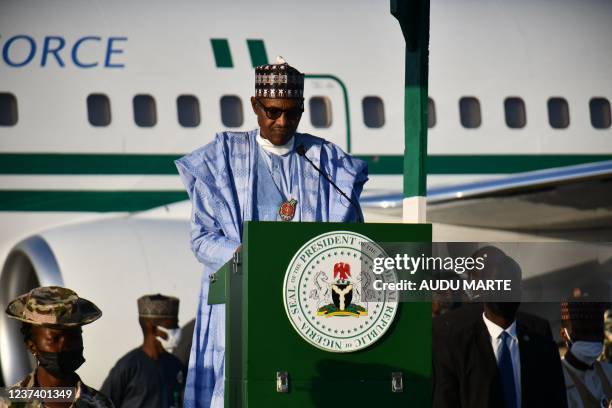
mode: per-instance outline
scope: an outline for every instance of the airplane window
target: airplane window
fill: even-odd
[[[612,122],[610,102],[605,98],[599,97],[590,99],[590,108],[591,122],[593,127],[597,129],[606,129],[610,127]]]
[[[87,98],[87,104],[88,118],[89,122],[92,126],[101,127],[108,126],[111,121],[111,117],[110,102],[108,96],[103,94],[90,94]]]
[[[480,103],[478,99],[474,97],[462,97],[459,102],[460,112],[460,120],[463,127],[468,128],[478,128],[481,124],[481,114]]]
[[[332,118],[331,103],[328,97],[320,97],[318,96],[310,98],[309,103],[310,118],[313,126],[317,128],[327,128],[331,126],[332,122]]]
[[[433,99],[432,98],[428,98],[428,128],[432,128],[435,126],[436,122],[436,116],[435,103]]]
[[[517,97],[509,97],[504,100],[505,119],[506,123],[509,128],[523,128],[526,124],[526,114],[525,103],[521,98]]]
[[[17,123],[18,119],[17,101],[15,96],[10,93],[0,93],[0,126],[13,126]]]
[[[195,127],[199,126],[200,122],[200,112],[199,101],[195,96],[191,95],[180,95],[177,99],[177,108],[178,120],[181,126],[186,127]]]
[[[364,122],[367,127],[372,128],[379,128],[383,126],[385,122],[384,107],[382,99],[376,96],[369,96],[363,98],[362,103]]]
[[[225,95],[220,99],[221,111],[221,117],[223,125],[229,127],[238,127],[242,126],[243,122],[243,111],[241,99],[237,96],[233,95]]]
[[[553,97],[548,100],[548,110],[549,122],[551,126],[556,129],[560,129],[567,128],[570,122],[569,109],[568,103],[564,98],[558,97]]]
[[[156,106],[154,98],[150,95],[142,94],[134,96],[133,100],[134,120],[137,125],[141,127],[152,127],[156,125],[157,119]]]

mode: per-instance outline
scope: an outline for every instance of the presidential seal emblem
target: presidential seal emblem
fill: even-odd
[[[332,352],[352,352],[368,347],[381,338],[391,325],[397,311],[398,292],[386,291],[374,291],[372,284],[373,280],[372,267],[375,258],[387,256],[382,248],[366,236],[348,231],[336,231],[318,236],[309,241],[296,253],[287,269],[283,286],[285,310],[292,325],[302,338],[317,348]],[[397,282],[395,271],[389,270],[375,277],[387,282]]]

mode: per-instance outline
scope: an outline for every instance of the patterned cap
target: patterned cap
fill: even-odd
[[[137,300],[138,306],[139,317],[150,318],[178,318],[179,303],[179,299],[175,297],[167,296],[160,294],[153,295],[144,295]]]
[[[74,327],[88,324],[96,320],[101,317],[102,313],[93,303],[88,300],[81,298],[73,291],[67,288],[52,286],[47,287],[40,287],[32,289],[29,293],[22,295],[10,302],[5,312],[12,318],[30,324],[43,326]]]
[[[603,331],[604,321],[604,313],[606,308],[606,304],[601,302],[577,301],[577,299],[585,298],[589,296],[583,296],[580,298],[572,298],[569,300],[561,303],[561,319],[563,325],[571,324],[572,331],[575,332],[588,333],[594,330]]]
[[[256,76],[255,81],[255,96],[266,98],[302,98],[304,87],[304,75],[296,69],[290,66],[283,58],[278,56],[275,64],[269,64],[256,67],[255,72]]]

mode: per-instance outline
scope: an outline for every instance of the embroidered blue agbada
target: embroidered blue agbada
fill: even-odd
[[[209,276],[230,259],[241,243],[243,222],[250,220],[276,220],[278,206],[289,193],[286,180],[293,180],[293,191],[298,202],[294,221],[348,222],[358,220],[357,211],[308,163],[294,151],[288,153],[292,157],[272,157],[256,143],[257,129],[249,132],[224,132],[217,134],[214,141],[175,162],[193,206],[191,220],[191,245],[196,258],[204,265],[184,399],[184,407],[223,407],[224,379],[225,305],[207,305]],[[357,203],[367,177],[367,167],[365,163],[346,154],[338,146],[311,135],[296,133],[294,146],[304,145],[307,157],[326,173],[348,195]],[[292,174],[283,174],[285,183],[281,182],[275,171],[288,172]]]

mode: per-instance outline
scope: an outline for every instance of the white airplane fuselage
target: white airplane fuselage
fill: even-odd
[[[347,151],[370,161],[371,175],[365,191],[401,191],[404,142],[404,41],[399,24],[390,14],[388,2],[354,1],[265,2],[161,1],[37,1],[0,0],[0,94],[13,94],[17,110],[15,125],[0,126],[0,242],[0,261],[22,239],[57,226],[68,226],[66,231],[51,233],[50,240],[63,243],[60,252],[68,254],[81,225],[86,225],[82,236],[92,233],[92,225],[109,218],[114,225],[131,211],[151,209],[187,198],[171,160],[211,141],[215,133],[223,130],[246,131],[257,126],[249,101],[254,89],[254,65],[281,55],[305,74],[305,111],[298,130],[328,139]],[[612,158],[612,128],[596,129],[591,122],[590,99],[612,100],[612,24],[612,2],[601,0],[548,2],[543,0],[505,2],[432,0],[429,70],[429,95],[435,105],[435,123],[428,131],[429,186],[476,180],[516,172]],[[156,275],[136,274],[145,283],[130,290],[130,295],[158,290],[186,295],[180,313],[183,323],[194,314],[198,279],[195,259],[185,267],[195,271],[188,284],[176,279],[164,280],[165,270],[154,260],[135,262],[127,251],[119,256],[130,268],[154,268]],[[60,260],[60,269],[78,271],[77,266],[92,265],[87,279],[75,272],[64,277],[64,284],[85,292],[100,288],[99,301],[110,310],[108,326],[102,320],[89,340],[102,347],[99,336],[121,312],[107,297],[113,281],[97,282],[95,248],[88,247],[77,260]],[[88,119],[88,95],[105,94],[110,104],[110,124],[94,127]],[[135,124],[133,102],[136,95],[148,95],[155,100],[155,125],[146,127]],[[199,125],[182,127],[177,116],[177,97],[190,94],[198,100]],[[460,99],[466,97],[476,98],[480,106],[480,126],[466,129],[460,121]],[[509,96],[524,101],[526,124],[512,129],[505,122],[504,103]],[[551,127],[548,108],[549,98],[563,98],[568,105],[569,126],[559,129]],[[225,95],[240,99],[243,121],[237,126],[225,126],[220,105]],[[384,125],[370,128],[364,121],[364,99],[379,97],[384,107]],[[315,127],[312,122],[311,98],[326,97],[329,127]],[[99,385],[112,362],[92,356],[96,369],[84,367],[92,385]],[[165,220],[163,209],[139,218],[130,240],[147,252],[139,227],[149,219]],[[179,215],[171,211],[170,220],[186,221],[189,207],[179,205]],[[109,347],[113,362],[125,346]],[[136,277],[120,282],[127,287],[136,284]],[[136,324],[125,332],[139,338]],[[177,235],[188,251],[187,230],[184,236]],[[136,298],[119,302],[129,308]],[[144,231],[164,231],[158,225]]]

